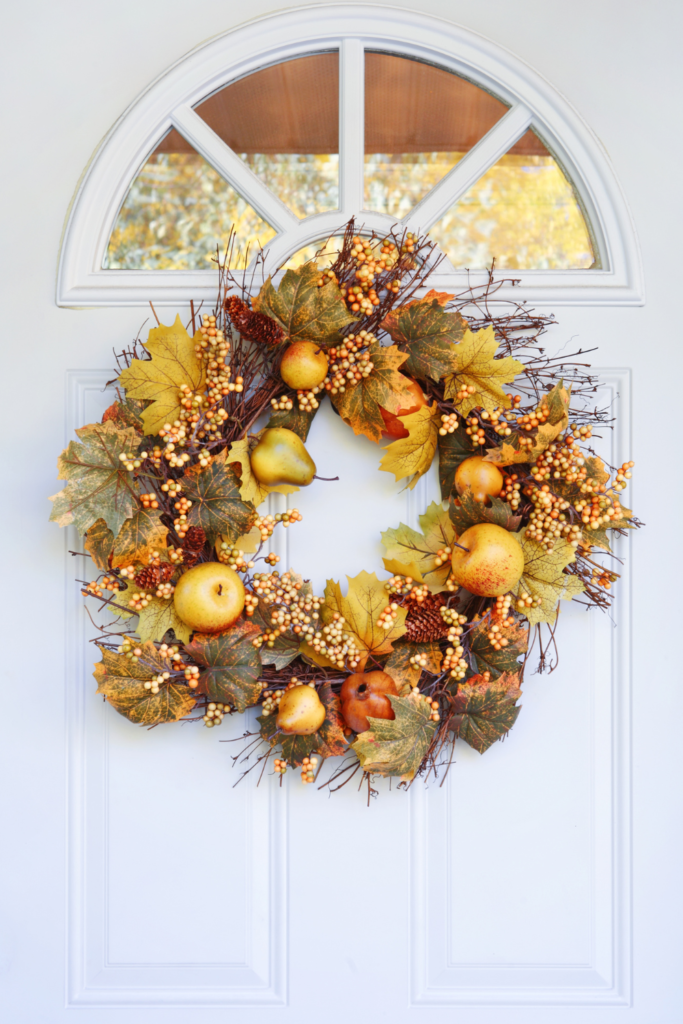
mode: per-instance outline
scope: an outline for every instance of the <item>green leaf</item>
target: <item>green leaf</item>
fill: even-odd
[[[264,665],[273,665],[279,670],[284,668],[298,656],[301,642],[297,636],[288,630],[278,636],[271,647],[264,644],[260,649],[261,660]],[[259,604],[253,615],[253,621],[263,631],[276,628],[272,622],[271,613],[272,606],[266,605],[263,600],[259,598]]]
[[[112,555],[112,566],[117,567],[127,566],[137,563],[146,563],[150,561],[153,551],[167,548],[167,539],[168,529],[161,521],[161,514],[159,510],[141,508],[130,518],[124,524],[114,543]]]
[[[241,499],[239,478],[232,465],[226,465],[226,452],[213,457],[210,465],[204,469],[197,465],[186,471],[183,478],[184,494],[193,504],[188,514],[188,522],[203,529],[210,542],[214,543],[219,535],[223,535],[231,543],[250,531],[256,519],[256,510],[252,504]]]
[[[521,708],[514,705],[521,695],[518,674],[503,673],[498,679],[486,681],[482,676],[471,677],[468,681],[459,685],[457,693],[453,701],[455,715],[450,719],[449,726],[456,738],[462,739],[480,753],[484,753],[494,742],[504,737],[514,725]]]
[[[427,753],[436,729],[436,723],[430,720],[431,710],[429,702],[417,696],[397,697],[389,696],[396,718],[391,720],[368,717],[369,730],[360,734],[352,745],[365,772],[383,775],[400,776],[406,779],[413,779]]]
[[[438,441],[439,461],[439,475],[442,500],[448,500],[453,490],[455,473],[461,463],[474,454],[476,450],[469,435],[467,435],[461,421],[455,431],[444,436],[439,435]]]
[[[280,743],[284,760],[295,767],[301,765],[305,757],[310,757],[313,752],[319,754],[324,758],[344,755],[349,748],[343,732],[344,726],[339,699],[329,683],[324,683],[317,691],[319,697],[326,709],[326,718],[321,727],[316,733],[303,736],[285,734],[278,731],[276,714],[258,717],[261,736],[273,747]]]
[[[439,503],[433,502],[419,518],[422,534],[403,524],[396,528],[389,529],[382,534],[382,542],[387,550],[387,556],[384,562],[388,571],[397,572],[396,563],[402,563],[406,568],[404,575],[411,575],[415,579],[414,572],[407,571],[409,566],[416,566],[423,579],[434,593],[444,590],[451,570],[450,558],[441,566],[436,566],[436,553],[451,545],[455,538],[455,533],[448,514]]]
[[[430,378],[436,382],[459,368],[454,345],[462,340],[468,324],[459,313],[446,311],[443,307],[454,296],[432,290],[422,298],[415,300],[390,312],[381,325],[399,346],[405,346],[408,352],[408,359],[404,368],[412,377],[423,380]]]
[[[395,646],[384,667],[384,671],[392,677],[397,684],[400,696],[407,696],[412,686],[417,686],[424,670],[433,675],[439,674],[443,655],[438,644],[433,642],[417,643],[399,642]],[[427,664],[424,668],[410,663],[410,659],[419,653],[427,656]]]
[[[475,499],[469,486],[463,494],[459,496],[457,500],[452,498],[449,505],[449,513],[450,519],[458,536],[471,526],[481,523],[491,523],[499,526],[511,532],[517,531],[522,517],[515,514],[509,504],[496,497],[490,498],[491,504],[487,505]]]
[[[98,519],[93,525],[89,527],[85,536],[85,549],[90,555],[98,569],[103,572],[107,572],[110,568],[109,560],[113,550],[114,542],[114,534],[108,528],[104,519]]]
[[[343,419],[357,435],[361,434],[378,443],[386,429],[380,409],[396,414],[401,407],[408,407],[415,399],[408,390],[410,380],[397,371],[407,357],[395,346],[383,346],[373,341],[368,349],[374,368],[368,377],[348,386],[344,392],[331,396],[332,403]]]
[[[119,457],[122,453],[135,454],[138,450],[140,438],[133,428],[119,429],[110,423],[84,426],[76,431],[81,443],[72,441],[58,459],[59,479],[69,481],[63,490],[49,499],[54,503],[49,519],[63,526],[74,524],[81,535],[102,518],[114,535],[118,535],[125,520],[130,518],[137,507],[137,499],[132,483],[132,476],[124,467]]]
[[[519,658],[527,651],[529,634],[529,628],[516,622],[513,626],[503,627],[498,635],[508,640],[508,645],[496,651],[489,639],[490,622],[474,627],[470,634],[469,639],[470,650],[473,657],[473,666],[478,673],[489,671],[492,679],[496,679],[503,673],[518,673],[520,669]]]
[[[562,539],[555,540],[552,552],[548,552],[539,543],[524,536],[524,530],[516,535],[523,549],[525,561],[523,575],[513,592],[517,597],[526,594],[541,601],[540,606],[526,609],[524,613],[532,626],[540,622],[554,622],[557,614],[557,606],[560,599],[570,599],[579,594],[586,588],[577,576],[568,574],[563,571],[565,567],[575,561],[575,552],[569,543]]]
[[[103,694],[113,707],[132,722],[148,727],[162,723],[176,721],[188,714],[196,704],[195,696],[187,685],[175,683],[163,683],[156,695],[144,688],[144,682],[165,671],[173,671],[173,665],[161,657],[152,643],[143,643],[141,657],[136,662],[100,646],[102,661],[95,665],[94,676],[98,684],[97,692]]]
[[[292,431],[298,435],[302,441],[306,441],[312,422],[318,410],[315,409],[309,412],[299,410],[297,402],[291,410],[280,410],[273,412],[267,424],[267,428],[283,427]]]
[[[337,284],[331,281],[322,287],[317,287],[320,273],[316,265],[308,263],[299,268],[286,271],[279,286],[275,289],[269,277],[252,303],[254,310],[271,318],[281,327],[290,342],[309,340],[328,347],[339,339],[339,331],[357,319],[348,311]]]
[[[212,636],[198,635],[185,649],[198,665],[206,667],[199,675],[198,690],[211,700],[230,704],[241,713],[257,702],[263,688],[258,679],[261,667],[261,658],[252,641],[259,634],[259,628],[250,622],[239,621],[226,632]]]

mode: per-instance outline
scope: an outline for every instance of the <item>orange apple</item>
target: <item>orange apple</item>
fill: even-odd
[[[308,341],[298,341],[290,345],[283,355],[280,368],[280,373],[283,380],[289,387],[299,390],[308,390],[321,384],[327,375],[329,363],[325,352],[315,343]]]
[[[226,565],[213,561],[199,564],[183,574],[176,585],[173,597],[175,609],[180,619],[193,629],[205,633],[216,633],[226,629],[234,623],[241,614],[245,601],[245,592],[243,584],[236,572]]]
[[[277,719],[277,726],[283,733],[297,735],[310,735],[318,731],[326,718],[326,710],[314,688],[304,684],[300,684],[287,689],[280,701]]]
[[[487,497],[497,497],[503,488],[504,478],[499,468],[491,462],[485,461],[483,456],[473,456],[464,460],[458,467],[455,473],[455,487],[459,495],[463,494],[469,486],[474,498],[479,502],[485,502]]]
[[[419,384],[414,381],[410,381],[408,389],[412,400],[404,407],[400,407],[396,415],[380,407],[380,412],[385,425],[385,433],[390,437],[398,439],[408,437],[409,433],[399,417],[414,413],[428,403]]]
[[[453,575],[458,583],[473,594],[489,597],[505,595],[521,578],[524,568],[524,557],[521,546],[513,534],[498,525],[487,523],[480,523],[469,528],[458,538],[451,557]]]
[[[395,719],[395,714],[387,693],[397,697],[398,691],[394,678],[380,670],[367,673],[356,673],[347,677],[342,686],[340,694],[342,713],[347,725],[356,732],[362,732],[369,729],[368,717],[387,719],[391,720]]]

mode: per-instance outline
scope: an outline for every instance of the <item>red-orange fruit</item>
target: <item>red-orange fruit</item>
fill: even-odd
[[[390,437],[397,439],[405,438],[409,436],[409,432],[401,421],[400,416],[405,416],[415,412],[428,403],[418,382],[411,381],[409,385],[408,390],[413,398],[413,402],[405,407],[400,407],[397,413],[394,414],[380,407],[380,412],[385,425],[385,433]]]
[[[367,673],[356,673],[347,677],[342,686],[341,695],[342,714],[349,728],[356,732],[369,730],[368,717],[394,720],[395,714],[387,694],[398,697],[398,691],[394,679],[386,673],[378,670]]]

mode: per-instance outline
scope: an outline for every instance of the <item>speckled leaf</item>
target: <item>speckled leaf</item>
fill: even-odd
[[[405,370],[417,379],[438,381],[447,375],[456,372],[458,365],[454,344],[462,340],[468,324],[458,312],[446,312],[444,306],[454,296],[432,290],[423,297],[391,311],[381,325],[398,345],[404,347],[408,353]]]
[[[136,495],[132,483],[132,475],[126,471],[118,456],[123,453],[137,453],[141,437],[131,428],[119,429],[110,423],[88,425],[75,431],[81,442],[71,441],[58,459],[59,479],[69,481],[63,490],[49,499],[54,502],[50,518],[61,526],[73,524],[82,535],[99,519],[103,519],[114,534],[118,535],[125,520],[131,517],[138,506]]]
[[[368,718],[369,730],[360,734],[352,745],[365,772],[383,775],[400,776],[406,779],[413,779],[429,749],[437,725],[430,720],[431,709],[428,702],[412,695],[404,697],[389,697],[396,716],[394,720]]]
[[[280,743],[283,758],[291,765],[297,767],[302,764],[304,757],[310,757],[314,752],[324,758],[343,755],[349,750],[348,743],[344,736],[344,723],[341,715],[340,702],[328,682],[317,689],[318,696],[326,709],[326,717],[320,729],[315,733],[307,736],[287,735],[278,730],[276,713],[257,718],[260,725],[261,737],[273,747]]]
[[[161,523],[161,513],[158,509],[138,509],[134,516],[125,522],[115,541],[112,554],[112,567],[120,567],[138,563],[147,564],[150,560],[152,551],[166,549],[168,528]]]
[[[108,528],[104,519],[98,519],[93,525],[88,528],[84,544],[86,550],[90,555],[99,570],[105,572],[109,571],[110,565],[109,560],[113,550],[114,542],[114,534]]]
[[[347,309],[338,286],[332,280],[323,287],[318,287],[320,272],[315,264],[308,263],[299,268],[287,270],[276,290],[269,276],[252,303],[254,310],[271,318],[281,327],[289,341],[310,340],[325,346],[332,345],[338,339],[340,330],[355,321],[355,317]]]
[[[477,449],[473,445],[470,436],[466,434],[464,425],[460,422],[455,431],[444,436],[439,435],[438,440],[439,462],[439,476],[442,500],[448,500],[453,490],[455,472],[462,462],[473,455]]]
[[[400,563],[406,567],[403,574],[414,576],[413,571],[408,571],[408,566],[415,565],[433,593],[437,593],[445,589],[451,567],[449,558],[440,568],[435,565],[436,552],[451,545],[456,536],[448,514],[439,503],[433,502],[419,518],[422,534],[403,524],[382,533],[382,541],[387,550],[385,566],[389,571],[396,572],[395,564]]]
[[[413,643],[401,642],[395,646],[384,667],[384,671],[392,676],[398,687],[400,696],[406,696],[410,691],[411,687],[417,685],[424,671],[434,675],[439,673],[443,655],[437,643],[430,642],[424,643]],[[427,665],[423,668],[410,663],[410,658],[418,654],[427,655]]]
[[[518,674],[503,673],[498,679],[486,681],[482,676],[474,676],[459,685],[454,701],[455,716],[449,721],[449,727],[457,738],[462,739],[480,753],[484,753],[494,742],[503,738],[513,726],[522,708],[514,705],[521,695],[519,685],[520,679]]]
[[[200,332],[191,339],[178,316],[172,326],[161,325],[150,330],[145,347],[151,356],[149,360],[134,359],[129,367],[120,373],[119,382],[125,390],[127,399],[146,400],[150,403],[141,415],[145,435],[155,435],[168,423],[173,423],[179,416],[181,410],[179,396],[181,386],[186,384],[195,392],[203,390],[206,372],[195,351],[195,345],[201,338]]]
[[[187,654],[199,665],[205,668],[200,672],[198,690],[211,700],[230,704],[241,713],[257,702],[263,687],[258,680],[261,667],[261,658],[252,641],[259,633],[259,627],[248,621],[239,621],[226,632],[211,636],[196,635],[192,643],[186,647]]]
[[[267,424],[267,428],[283,427],[291,430],[299,436],[302,441],[306,442],[311,426],[312,422],[318,410],[315,409],[309,412],[300,410],[296,401],[292,410],[280,410],[273,412]]]
[[[364,653],[357,671],[362,671],[369,657],[375,657],[387,654],[393,649],[393,642],[405,633],[406,609],[400,608],[391,628],[385,631],[377,622],[389,603],[390,599],[382,581],[373,573],[363,571],[354,577],[348,577],[348,595],[343,597],[339,583],[332,580],[327,581],[324,604],[321,609],[321,617],[324,623],[331,622],[336,611],[345,618],[344,631],[352,636],[357,646]]]
[[[512,626],[502,627],[498,635],[502,637],[508,641],[508,645],[496,651],[488,637],[491,623],[487,622],[475,627],[469,635],[469,643],[475,672],[482,673],[488,670],[492,678],[496,679],[504,672],[520,672],[520,667],[518,659],[526,652],[528,646],[529,630],[527,626],[516,623]]]
[[[409,489],[414,488],[418,481],[430,468],[437,446],[439,435],[438,431],[441,424],[440,411],[435,402],[432,407],[424,406],[415,412],[401,418],[402,424],[409,433],[408,437],[395,440],[384,449],[385,453],[380,463],[380,469],[394,474],[397,481],[406,478],[410,478],[407,485]]]
[[[515,514],[509,504],[496,497],[490,498],[491,504],[487,505],[474,499],[471,488],[467,488],[464,493],[456,499],[452,498],[449,504],[449,517],[458,536],[471,526],[480,523],[492,523],[512,532],[518,530],[521,520],[521,516]]]
[[[523,549],[525,561],[523,576],[513,591],[516,597],[525,594],[540,598],[542,603],[539,607],[529,608],[524,613],[532,626],[540,622],[555,622],[559,599],[570,599],[579,594],[585,589],[583,584],[578,577],[564,573],[563,568],[575,561],[575,552],[569,543],[562,539],[555,540],[553,551],[549,553],[539,543],[524,536],[524,530],[516,535]]]
[[[395,346],[384,347],[377,343],[372,343],[368,348],[374,368],[370,375],[330,399],[344,421],[351,426],[355,434],[363,434],[373,441],[379,441],[386,429],[380,409],[395,413],[413,398],[408,390],[410,380],[397,371],[405,361],[406,355]]]
[[[242,500],[240,492],[240,482],[234,468],[226,463],[226,456],[224,452],[213,458],[211,464],[204,470],[198,465],[186,471],[183,480],[184,487],[183,494],[194,504],[187,515],[189,523],[203,528],[208,539],[212,544],[219,535],[223,534],[232,542],[250,530],[256,520],[256,511],[253,504]]]
[[[512,403],[500,385],[511,383],[517,374],[524,370],[524,364],[510,356],[495,358],[499,346],[493,328],[489,327],[474,333],[466,330],[462,341],[456,348],[457,368],[453,374],[446,378],[445,399],[453,399],[459,413],[465,417],[472,409],[479,407],[491,411],[497,407],[508,408]],[[476,390],[461,402],[456,401],[457,392],[462,385],[473,386]]]
[[[149,727],[160,723],[176,721],[188,714],[196,704],[195,696],[186,684],[174,683],[163,684],[156,695],[144,688],[144,682],[165,671],[173,671],[172,665],[161,657],[152,643],[143,643],[141,656],[137,662],[101,647],[102,661],[95,665],[94,675],[98,685],[97,692],[103,694],[113,707],[133,723]]]
[[[273,665],[279,670],[285,667],[298,656],[300,647],[300,640],[293,632],[287,631],[277,637],[272,647],[264,645],[260,648],[261,661],[265,665]],[[262,632],[273,627],[270,611],[271,606],[266,605],[261,598],[252,620]]]
[[[141,434],[143,433],[143,427],[142,416],[145,406],[144,402],[131,399],[125,399],[122,401],[116,401],[110,406],[105,411],[102,418],[102,423],[109,422],[120,428],[131,427]]]

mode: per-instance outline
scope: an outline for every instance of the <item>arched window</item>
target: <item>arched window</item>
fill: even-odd
[[[215,285],[211,260],[234,224],[241,246],[232,263],[245,268],[261,245],[269,272],[307,257],[352,215],[368,230],[408,229],[429,233],[446,257],[432,283],[455,287],[467,272],[484,273],[492,262],[521,281],[525,298],[559,301],[641,301],[638,253],[625,204],[599,146],[574,112],[536,75],[505,52],[460,29],[413,12],[392,11],[390,20],[374,8],[318,8],[314,22],[302,11],[287,12],[238,29],[194,51],[152,85],[121,119],[94,159],[68,221],[60,268],[57,300],[64,305],[178,301],[209,296]]]

